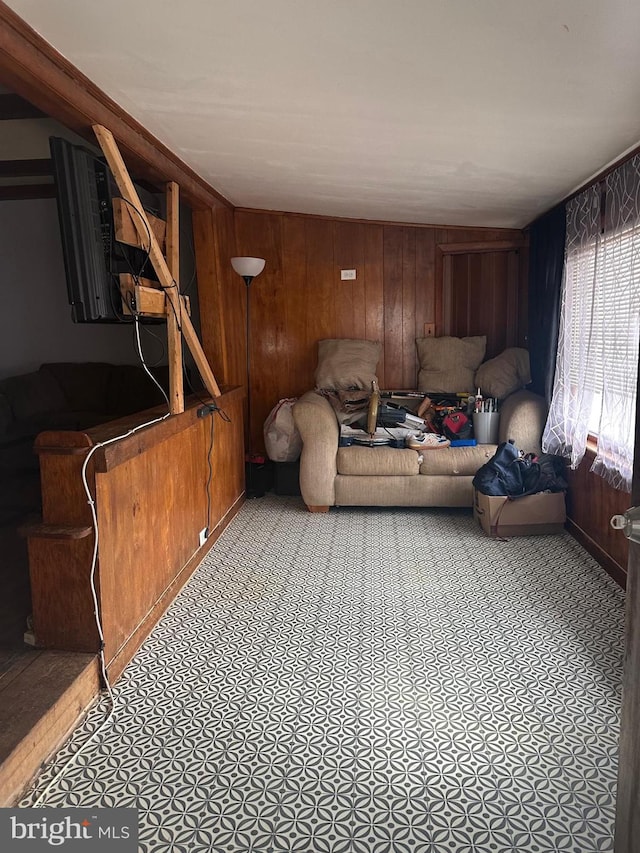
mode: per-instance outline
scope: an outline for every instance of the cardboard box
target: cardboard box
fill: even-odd
[[[566,517],[564,492],[553,493],[543,492],[512,500],[506,497],[487,496],[474,489],[474,517],[487,535],[503,537],[556,534],[563,531]]]

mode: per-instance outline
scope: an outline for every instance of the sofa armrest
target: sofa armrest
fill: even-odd
[[[543,397],[530,391],[522,390],[509,395],[503,402],[500,409],[499,436],[499,442],[513,440],[518,449],[526,453],[533,453],[537,455],[541,453],[541,440],[547,416],[547,404]]]
[[[339,426],[334,409],[326,398],[314,392],[307,392],[297,400],[293,408],[293,417],[303,443],[300,461],[300,487],[303,499],[307,506],[330,506],[335,504],[335,479],[337,472],[337,455],[339,436]]]

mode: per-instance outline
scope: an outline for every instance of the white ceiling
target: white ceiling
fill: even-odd
[[[8,4],[67,58],[229,200],[239,206],[405,222],[522,227],[640,141],[640,3],[635,0],[263,0],[8,0]]]

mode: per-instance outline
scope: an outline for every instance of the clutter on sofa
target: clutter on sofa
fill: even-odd
[[[476,383],[486,346],[484,335],[472,338],[422,338],[416,342],[420,359],[418,390],[433,395],[432,427],[437,413],[441,421],[448,417],[447,427],[452,431],[444,437],[450,444],[436,453],[423,452],[426,448],[384,442],[384,446],[364,446],[352,441],[349,446],[341,446],[341,428],[346,424],[356,428],[376,374],[379,344],[370,341],[334,340],[319,343],[315,390],[306,393],[293,406],[293,416],[303,442],[300,464],[300,485],[304,501],[313,511],[325,511],[332,505],[473,506],[472,480],[477,470],[493,456],[498,442],[512,439],[527,452],[539,454],[546,412],[545,399],[523,389],[528,379],[528,355],[525,350],[492,359],[481,378],[483,385]],[[470,434],[478,400],[484,400],[483,394],[492,398],[490,415],[499,409],[499,430],[496,443],[478,444]],[[361,413],[345,410],[346,400],[357,403]],[[351,370],[348,353],[354,353],[358,365]],[[435,428],[416,432],[443,434]],[[411,398],[416,409],[423,397]]]

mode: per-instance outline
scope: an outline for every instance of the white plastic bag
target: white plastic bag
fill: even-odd
[[[273,462],[292,462],[297,460],[300,456],[302,448],[302,440],[293,419],[292,409],[298,398],[287,398],[279,401],[266,418],[263,431],[267,455]]]

